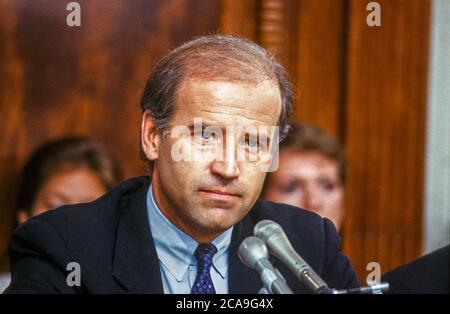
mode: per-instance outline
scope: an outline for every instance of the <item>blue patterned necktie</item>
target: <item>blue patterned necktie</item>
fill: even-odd
[[[197,273],[195,281],[193,286],[191,290],[191,294],[215,294],[216,292],[212,280],[210,272],[213,260],[213,256],[217,253],[217,248],[213,244],[207,243],[209,244],[199,244],[194,254],[197,260]]]

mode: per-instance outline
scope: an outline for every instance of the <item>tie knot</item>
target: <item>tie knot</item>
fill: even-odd
[[[194,253],[199,265],[202,269],[204,267],[209,270],[210,267],[212,263],[213,257],[217,252],[217,248],[212,244],[210,243],[206,243],[208,244],[199,244],[197,248]]]

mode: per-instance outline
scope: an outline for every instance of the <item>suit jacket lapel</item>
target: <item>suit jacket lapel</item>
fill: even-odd
[[[263,285],[261,282],[259,275],[256,271],[245,266],[240,260],[238,256],[238,250],[240,245],[244,239],[253,234],[254,223],[249,215],[246,215],[243,220],[234,227],[229,250],[229,294],[256,294],[261,289]]]
[[[137,293],[164,293],[161,279],[159,263],[148,220],[146,201],[146,197],[149,186],[149,182],[146,183],[135,193],[129,197],[124,196],[119,205],[121,213],[119,220],[113,260],[113,275],[128,292]]]
[[[149,186],[148,181],[134,193],[130,193],[131,196],[123,196],[119,204],[121,213],[119,220],[113,259],[113,276],[125,290],[131,293],[164,293],[161,277],[159,261],[148,221],[146,198]],[[249,214],[234,227],[229,250],[229,293],[236,294],[258,293],[262,285],[259,275],[256,271],[245,266],[238,257],[238,250],[239,246],[245,238],[253,234],[254,222]]]

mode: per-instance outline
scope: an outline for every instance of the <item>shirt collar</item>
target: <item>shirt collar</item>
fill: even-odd
[[[157,206],[153,196],[152,185],[151,183],[147,195],[147,203],[148,217],[152,234],[155,244],[159,260],[167,270],[175,277],[178,282],[181,282],[190,265],[197,265],[196,259],[193,255],[198,245],[196,241],[173,224],[167,219]],[[215,238],[211,243],[217,247],[217,252],[214,256],[213,261],[213,266],[222,278],[226,278],[228,267],[228,248],[230,244],[233,226]]]

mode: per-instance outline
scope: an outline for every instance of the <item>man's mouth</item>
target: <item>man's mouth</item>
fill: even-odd
[[[218,189],[200,189],[199,192],[213,198],[220,200],[228,201],[237,198],[241,197],[241,195],[233,192],[230,192]]]

